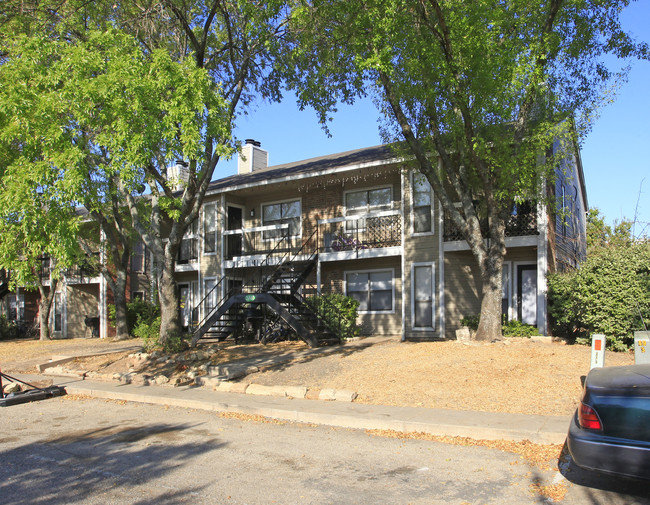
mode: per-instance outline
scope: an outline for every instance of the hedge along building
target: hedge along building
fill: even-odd
[[[199,216],[185,235],[175,266],[180,295],[182,322],[194,335],[194,342],[211,335],[223,339],[241,330],[247,315],[258,314],[261,306],[291,322],[300,335],[313,345],[338,337],[310,314],[308,299],[329,293],[343,293],[359,301],[359,320],[363,334],[400,335],[404,340],[453,338],[462,318],[478,314],[480,307],[480,276],[471,251],[447,218],[424,176],[412,170],[385,145],[268,167],[268,154],[257,141],[249,140],[242,148],[237,174],[211,183]],[[565,154],[554,183],[545,188],[556,207],[532,202],[515,207],[507,226],[507,250],[503,272],[503,313],[509,318],[535,325],[543,333],[547,333],[546,273],[575,264],[584,256],[587,200],[578,150]],[[107,307],[113,297],[99,273],[81,268],[65,276],[52,311],[53,335],[60,338],[88,336],[84,318],[91,315],[99,318],[100,336],[111,336]],[[127,297],[149,299],[154,293],[151,260],[142,243],[134,244]],[[11,317],[20,312],[6,295],[3,310]],[[170,170],[171,177],[182,179],[182,162]]]

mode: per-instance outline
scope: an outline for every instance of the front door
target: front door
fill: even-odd
[[[519,265],[517,271],[518,276],[517,285],[517,294],[518,316],[519,321],[525,324],[536,326],[537,322],[537,269],[535,265]]]
[[[188,284],[179,285],[179,290],[180,304],[182,327],[187,328],[190,326],[191,314],[190,288]]]
[[[430,329],[434,328],[434,296],[433,265],[418,265],[413,267],[413,280],[414,284],[413,291],[413,327]]]

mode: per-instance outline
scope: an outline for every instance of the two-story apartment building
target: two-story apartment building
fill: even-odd
[[[292,320],[299,333],[310,333],[311,326],[300,308],[307,298],[333,292],[343,293],[359,301],[359,321],[363,334],[400,335],[404,340],[453,338],[462,317],[479,314],[480,278],[471,252],[445,215],[426,179],[397,158],[389,146],[378,146],[268,167],[268,154],[255,140],[248,140],[241,151],[238,174],[211,182],[199,216],[186,235],[176,266],[183,322],[195,335],[195,342],[207,332],[223,338],[233,333],[244,321],[233,313],[266,310]],[[503,310],[507,317],[537,326],[543,333],[547,333],[546,273],[573,264],[584,256],[586,196],[578,150],[566,154],[555,184],[544,189],[557,200],[561,213],[546,205],[521,205],[514,209],[507,230],[507,247],[503,275]],[[67,283],[60,311],[67,331],[62,336],[77,336],[83,316],[75,312],[98,313],[102,335],[107,335],[106,306],[110,297],[100,279],[83,285]],[[151,289],[147,283],[148,263],[144,250],[135,248],[130,296],[148,297]]]

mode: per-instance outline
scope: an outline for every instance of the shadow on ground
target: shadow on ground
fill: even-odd
[[[205,453],[221,449],[226,445],[213,438],[197,443],[179,443],[181,431],[193,428],[186,424],[173,425],[160,423],[146,426],[133,427],[111,426],[97,429],[70,431],[58,436],[6,450],[0,452],[0,501],[17,505],[60,505],[80,503],[130,503],[140,505],[162,505],[182,502],[203,489],[187,481],[182,481],[171,472],[188,460]],[[155,488],[155,493],[151,492],[147,482],[162,479],[171,485]]]

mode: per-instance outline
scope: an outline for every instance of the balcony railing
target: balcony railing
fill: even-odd
[[[511,215],[506,224],[506,237],[515,237],[537,235],[537,215],[534,209],[527,212],[520,212]],[[444,219],[444,229],[443,233],[444,241],[461,241],[465,239],[446,213]],[[485,237],[488,231],[488,224],[487,219],[481,221],[481,231]]]
[[[66,270],[66,277],[69,282],[85,283],[95,279],[100,273],[98,266],[99,258],[99,252],[95,252],[84,261],[73,267]]]
[[[401,245],[402,225],[402,219],[401,212],[397,210],[363,214],[358,214],[322,220],[318,220],[318,234],[321,241],[319,252],[333,252],[393,247]]]
[[[240,257],[275,255],[282,255],[301,246],[301,237],[289,235],[290,224],[283,224],[228,230],[223,233],[225,240],[224,259],[231,260]]]

